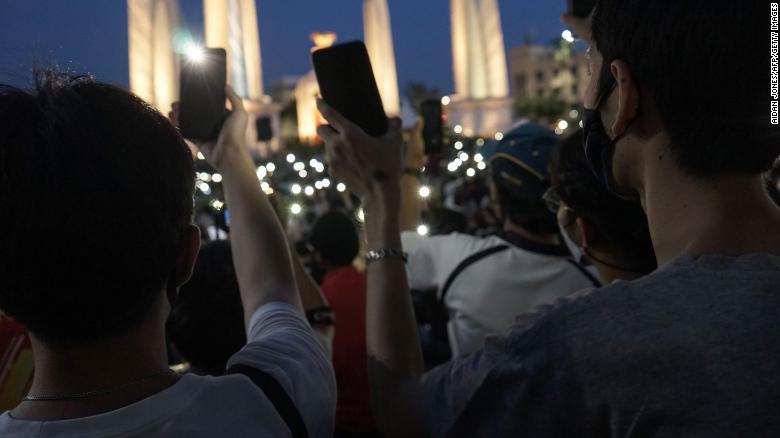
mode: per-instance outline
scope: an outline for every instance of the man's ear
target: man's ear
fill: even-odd
[[[611,72],[616,81],[617,95],[618,100],[617,105],[617,111],[614,122],[611,129],[612,136],[615,137],[622,135],[626,130],[628,126],[637,116],[640,100],[640,95],[638,85],[635,81],[628,65],[623,60],[614,60],[610,66]]]
[[[201,242],[200,237],[200,229],[194,225],[188,225],[183,232],[179,245],[176,263],[176,285],[180,286],[184,284],[191,278],[193,271],[195,262],[200,249]]]

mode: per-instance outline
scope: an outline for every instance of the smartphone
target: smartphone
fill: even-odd
[[[325,102],[364,130],[367,134],[377,137],[383,136],[388,130],[388,119],[385,113],[367,50],[363,42],[355,41],[315,51],[312,56],[315,73],[319,84],[321,96]]]
[[[589,17],[591,13],[596,6],[597,0],[567,0],[568,13],[575,16],[584,18]]]
[[[179,125],[182,135],[186,138],[196,140],[216,140],[226,116],[226,96],[225,91],[227,71],[226,66],[226,51],[221,48],[205,48],[195,56],[186,56],[181,59],[180,76],[180,104]]]

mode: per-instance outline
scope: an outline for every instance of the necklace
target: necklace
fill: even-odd
[[[31,395],[29,394],[22,398],[22,401],[56,401],[77,399],[81,399],[111,394],[122,390],[129,387],[147,382],[168,374],[173,373],[170,369],[156,372],[111,388],[95,390],[72,394],[56,395],[47,394],[43,395]]]

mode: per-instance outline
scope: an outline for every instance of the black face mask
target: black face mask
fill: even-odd
[[[598,103],[594,109],[584,109],[584,127],[583,131],[585,155],[590,167],[600,184],[608,191],[612,194],[622,199],[630,200],[634,198],[618,193],[615,189],[615,182],[612,170],[612,163],[616,145],[623,137],[627,131],[613,139],[610,139],[604,127],[599,109],[602,103]]]

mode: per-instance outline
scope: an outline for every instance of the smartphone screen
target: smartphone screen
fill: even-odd
[[[218,48],[208,48],[194,56],[183,57],[181,61],[180,86],[180,110],[179,121],[181,133],[185,138],[197,140],[214,140],[218,137],[221,127],[226,115],[225,103],[226,99],[225,91],[226,81],[226,53],[224,49]]]
[[[388,120],[385,113],[370,61],[368,53],[363,42],[355,41],[316,51],[312,55],[314,67],[323,100],[344,116],[359,126],[368,134],[377,137],[384,135],[388,129]]]

